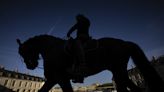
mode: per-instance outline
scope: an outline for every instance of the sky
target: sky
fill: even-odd
[[[142,48],[146,55],[150,60],[152,56],[157,57],[164,54],[164,9],[164,0],[0,0],[0,65],[5,67],[6,69],[11,70],[18,69],[19,72],[26,73],[24,72],[34,75],[43,77],[43,69],[36,69],[32,71],[25,68],[25,64],[21,60],[21,58],[18,53],[18,44],[16,43],[16,39],[19,38],[24,41],[31,37],[42,34],[48,34],[65,39],[67,33],[71,26],[75,24],[76,21],[74,17],[78,14],[82,14],[89,18],[91,22],[90,30],[90,34],[93,38],[98,39],[104,37],[111,37],[134,42],[138,44]],[[104,71],[100,73],[90,77],[86,78],[83,85],[88,85],[94,83],[104,83],[111,82],[112,75],[109,71]],[[42,61],[40,61],[38,65],[42,67]],[[130,63],[129,65],[129,66],[133,63]],[[75,34],[72,35],[75,36]]]

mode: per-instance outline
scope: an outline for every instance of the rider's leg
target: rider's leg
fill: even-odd
[[[76,42],[76,51],[78,62],[80,65],[83,64],[85,64],[85,54],[81,41],[77,39]]]
[[[83,83],[84,77],[87,70],[85,59],[85,52],[84,52],[82,44],[80,40],[78,39],[76,39],[75,44],[75,53],[77,60],[76,58],[75,68],[73,69],[74,73],[76,76],[75,80],[73,80],[74,83],[79,82]]]

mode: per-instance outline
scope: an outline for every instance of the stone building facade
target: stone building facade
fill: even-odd
[[[27,74],[17,73],[19,72],[5,70],[5,69],[1,67],[0,70],[0,84],[2,87],[6,87],[6,88],[10,89],[15,92],[36,92],[41,88],[44,83],[44,79],[39,77],[33,76]]]
[[[45,81],[45,79],[40,77],[34,76],[27,74],[20,73],[16,71],[11,71],[7,70],[2,67],[0,67],[0,92],[38,92],[38,91],[43,85]],[[108,90],[108,92],[115,92],[113,91],[114,87],[113,85],[109,85],[103,84],[101,85],[97,83],[95,83],[93,84],[88,86],[80,87],[76,87],[76,90],[74,87],[74,91],[77,92],[107,92],[104,90]],[[62,92],[61,88],[58,85],[57,87],[53,87],[49,92]],[[112,91],[109,91],[109,89],[111,90],[112,88]]]

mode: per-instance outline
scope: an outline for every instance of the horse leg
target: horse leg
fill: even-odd
[[[116,83],[116,86],[117,92],[129,92],[127,89],[126,80],[124,80],[123,75],[121,72],[123,71],[119,71],[122,69],[116,69],[112,71],[115,83]]]
[[[133,83],[132,80],[129,79],[127,69],[123,70],[122,68],[121,72],[122,70],[122,79],[123,77],[125,81],[127,86],[130,90],[130,92],[142,92],[141,89],[142,88],[140,88]]]
[[[73,92],[73,90],[72,86],[70,82],[70,80],[63,80],[59,82],[60,87],[62,88],[63,92]]]
[[[42,87],[38,92],[47,92],[53,87],[56,82],[55,82],[51,80],[46,80],[48,81],[45,81],[44,85]]]
[[[121,82],[119,84],[125,88],[120,88],[122,89],[118,88],[122,91],[120,92],[127,92],[127,88],[131,89],[130,90],[130,92],[141,92],[141,89],[137,86],[129,79],[127,69],[126,68],[122,68],[118,70],[116,71],[118,72],[113,73],[113,74],[115,81]],[[116,84],[117,86],[117,83]],[[126,91],[123,91],[124,90]]]
[[[132,91],[129,92],[142,92],[141,88],[140,88],[137,86],[128,78],[127,80],[127,84],[128,88]]]
[[[131,50],[129,50],[131,54],[132,59],[135,64],[143,76],[147,86],[151,92],[157,92],[161,90],[164,90],[164,82],[161,77],[160,77],[158,73],[155,69],[151,64],[147,58],[144,52],[143,51],[137,44],[129,42],[129,49]]]

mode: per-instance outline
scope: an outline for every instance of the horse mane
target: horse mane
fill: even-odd
[[[30,44],[35,44],[37,42],[35,41],[43,40],[41,41],[52,40],[64,40],[58,37],[52,36],[53,35],[41,34],[43,35],[38,35],[30,38],[23,43],[28,45],[28,44],[32,45]]]

